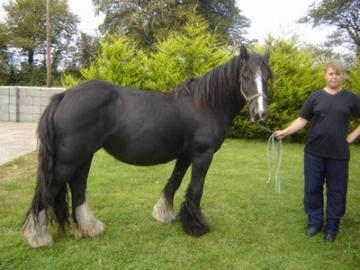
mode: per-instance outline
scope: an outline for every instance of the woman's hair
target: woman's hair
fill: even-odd
[[[345,68],[344,64],[341,61],[337,60],[336,60],[328,62],[325,66],[325,70],[324,68],[325,73],[327,72],[329,68],[331,68],[335,70],[337,72],[341,74],[344,74],[345,72]]]

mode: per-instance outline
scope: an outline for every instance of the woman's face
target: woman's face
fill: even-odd
[[[332,89],[337,89],[341,87],[342,79],[342,73],[330,67],[329,67],[326,72],[325,76],[325,80],[327,84],[327,88],[328,87]]]

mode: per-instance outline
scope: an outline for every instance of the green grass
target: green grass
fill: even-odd
[[[304,234],[306,219],[302,207],[303,185],[302,167],[303,145],[285,143],[283,161],[281,170],[282,184],[281,194],[276,193],[274,183],[266,184],[267,172],[266,142],[241,140],[227,140],[215,157],[207,176],[202,202],[202,209],[211,227],[211,233],[199,238],[194,238],[184,234],[179,223],[161,224],[152,219],[151,212],[172,169],[173,163],[151,167],[135,167],[118,162],[102,151],[96,154],[89,177],[87,199],[92,210],[97,217],[106,224],[106,233],[96,238],[77,241],[72,237],[59,235],[55,228],[51,228],[55,243],[51,248],[30,249],[21,238],[20,231],[23,218],[32,198],[35,177],[36,157],[34,153],[0,167],[0,269],[201,269],[342,269],[360,269],[360,147],[352,146],[352,158],[350,164],[350,178],[347,213],[342,221],[341,230],[336,241],[331,244],[324,242],[321,234],[309,239]],[[179,210],[189,178],[188,173],[175,198],[175,209]]]

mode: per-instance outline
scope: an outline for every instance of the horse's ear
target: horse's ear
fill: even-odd
[[[268,63],[270,58],[270,52],[268,49],[263,56],[263,60],[264,59],[266,63]]]
[[[240,56],[243,61],[247,61],[249,57],[248,51],[247,50],[245,46],[243,45],[241,45],[240,50]]]

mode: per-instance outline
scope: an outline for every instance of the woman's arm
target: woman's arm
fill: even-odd
[[[360,135],[360,126],[357,127],[357,128],[352,131],[352,132],[347,135],[347,139],[346,139],[349,144],[353,143]]]
[[[290,135],[297,132],[303,128],[305,127],[308,122],[309,121],[301,117],[298,117],[295,121],[286,128],[282,130],[278,130],[274,132],[277,139],[282,139],[289,135]],[[360,128],[359,131],[360,132]],[[360,135],[360,133],[358,134]]]

